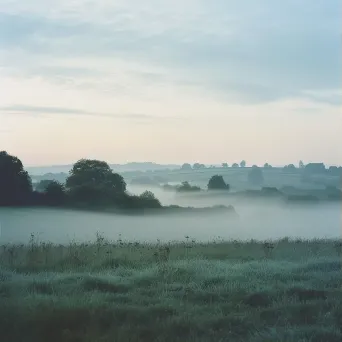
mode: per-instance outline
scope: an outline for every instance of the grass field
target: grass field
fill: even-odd
[[[292,241],[287,239],[265,243],[261,242],[215,241],[205,244],[198,243],[187,237],[183,243],[172,243],[168,245],[154,245],[116,241],[107,241],[98,233],[96,242],[87,244],[72,243],[67,246],[38,243],[33,236],[27,245],[1,247],[0,289],[0,341],[98,342],[129,341],[183,341],[312,342],[342,342],[342,286],[341,260],[342,244],[338,241]]]

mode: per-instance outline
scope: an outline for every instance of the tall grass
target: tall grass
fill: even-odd
[[[98,232],[95,241],[87,243],[71,242],[68,246],[39,242],[33,234],[27,245],[1,245],[0,264],[0,331],[1,341],[150,341],[204,341],[297,342],[342,341],[342,310],[340,241],[320,240],[309,241],[284,239],[276,241],[259,242],[253,240],[248,242],[215,240],[209,243],[198,243],[189,236],[182,242],[149,244],[122,240],[110,241]]]

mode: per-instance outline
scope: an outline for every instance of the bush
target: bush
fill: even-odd
[[[181,185],[177,187],[177,192],[196,192],[201,191],[201,188],[197,186],[192,186],[188,183],[190,182],[185,181],[184,183],[183,181]]]

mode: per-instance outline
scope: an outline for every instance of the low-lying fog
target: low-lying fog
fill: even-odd
[[[17,243],[28,242],[32,232],[42,241],[50,241],[56,243],[66,243],[74,239],[78,241],[89,240],[94,240],[96,231],[99,231],[109,238],[115,240],[121,236],[122,240],[139,241],[156,241],[185,240],[185,236],[201,241],[208,241],[219,237],[226,239],[273,239],[285,237],[320,238],[339,238],[341,234],[341,203],[323,203],[308,205],[288,205],[275,201],[263,201],[257,200],[243,201],[230,198],[201,196],[186,196],[178,195],[172,192],[165,192],[161,189],[151,189],[164,205],[175,204],[183,206],[205,207],[220,204],[232,204],[240,217],[236,219],[229,218],[229,214],[187,215],[128,216],[80,211],[32,208],[26,209],[0,208],[0,219],[1,229],[0,244],[10,242]],[[141,194],[147,187],[129,186],[129,192]]]

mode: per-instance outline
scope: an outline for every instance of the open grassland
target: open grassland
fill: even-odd
[[[85,244],[71,243],[67,246],[36,242],[34,235],[27,245],[7,245],[1,247],[0,266],[0,341],[26,341],[72,342],[85,341],[91,342],[136,341],[186,341],[309,342],[342,342],[342,286],[341,259],[342,245],[340,241],[317,240],[309,241],[285,239],[268,243],[253,241],[245,242],[217,240],[207,244],[199,243],[187,237],[183,243],[176,243],[153,245],[120,241],[108,241],[98,233],[96,242]]]

